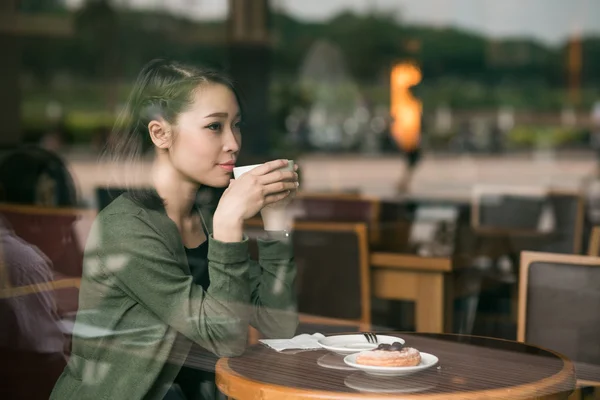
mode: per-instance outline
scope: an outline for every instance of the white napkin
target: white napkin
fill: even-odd
[[[260,339],[260,342],[279,352],[285,350],[313,350],[323,348],[318,344],[318,340],[326,337],[318,332],[311,335],[307,334],[298,335],[290,339]]]

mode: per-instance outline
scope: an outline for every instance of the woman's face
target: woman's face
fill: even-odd
[[[241,146],[240,119],[240,109],[235,94],[226,86],[219,84],[209,84],[200,86],[195,92],[192,105],[179,115],[174,125],[174,139],[169,151],[169,157],[174,167],[185,177],[193,182],[214,187],[225,187],[229,185],[233,168]]]

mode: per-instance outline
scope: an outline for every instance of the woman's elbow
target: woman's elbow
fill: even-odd
[[[257,328],[266,336],[270,338],[277,338],[286,339],[295,336],[298,326],[298,315],[295,313],[284,313],[286,314],[272,315],[259,321]]]
[[[224,345],[221,345],[216,348],[215,355],[219,357],[236,357],[240,356],[245,352],[246,346],[246,340],[242,341],[237,341],[228,343]]]
[[[297,334],[296,333],[298,326],[298,322],[296,321],[295,323],[291,324],[286,324],[281,330],[281,338],[288,339],[293,337]]]
[[[283,338],[290,338],[295,336],[299,324],[298,313],[289,313],[281,322],[281,334]]]
[[[248,320],[237,320],[235,321],[231,321],[226,324],[222,324],[214,328],[212,334],[214,347],[213,352],[219,357],[234,357],[243,354],[246,348],[248,333]]]

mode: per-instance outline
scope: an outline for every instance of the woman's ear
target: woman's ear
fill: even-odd
[[[166,149],[170,148],[172,141],[172,131],[170,125],[166,121],[162,120],[152,120],[148,125],[148,130],[152,141],[154,145],[158,148],[162,149]]]

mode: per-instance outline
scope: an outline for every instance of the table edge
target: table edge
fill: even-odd
[[[539,394],[540,390],[549,389],[570,381],[570,390],[574,391],[576,387],[575,371],[573,362],[561,354],[544,348],[539,348],[558,357],[563,363],[563,368],[555,374],[536,382],[499,389],[450,393],[426,394],[401,394],[353,393],[331,392],[319,390],[298,389],[267,383],[256,382],[245,377],[232,370],[229,364],[229,358],[220,358],[216,365],[216,383],[219,390],[224,394],[236,400],[254,399],[273,400],[331,399],[348,400],[381,399],[389,397],[425,400],[441,400],[457,398],[462,400],[489,399],[499,399],[506,398],[508,390],[512,400],[531,399],[554,399],[559,392],[551,393],[544,395]],[[513,393],[518,389],[520,393]]]

